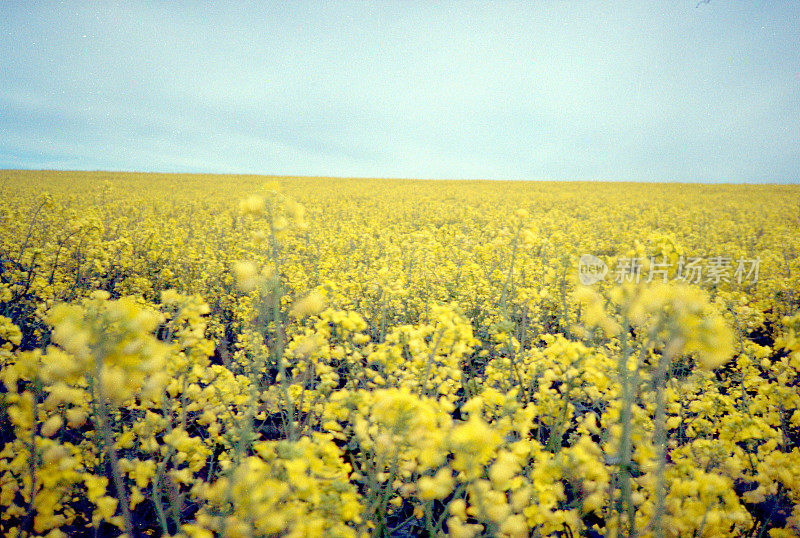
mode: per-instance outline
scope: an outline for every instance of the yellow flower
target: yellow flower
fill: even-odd
[[[264,210],[265,205],[265,201],[263,197],[256,195],[251,195],[246,198],[242,199],[239,204],[240,211],[246,214],[255,214],[259,213]]]
[[[65,413],[67,420],[68,426],[71,428],[77,428],[83,425],[86,421],[88,417],[88,414],[86,410],[79,408],[69,408]]]
[[[451,493],[453,488],[454,482],[451,471],[447,468],[443,468],[438,471],[434,477],[423,476],[419,479],[418,484],[419,495],[420,499],[425,500],[443,499]]]
[[[292,308],[291,313],[293,316],[301,318],[318,314],[325,308],[325,298],[321,293],[315,290],[310,293],[295,303]]]
[[[42,436],[47,437],[51,437],[57,433],[61,428],[63,424],[63,420],[60,415],[56,415],[49,418],[41,427],[40,432]]]
[[[260,281],[258,269],[254,263],[249,261],[241,261],[235,263],[233,267],[233,273],[235,276],[237,284],[244,291],[250,291],[254,289],[258,286]]]
[[[97,511],[102,518],[107,521],[112,519],[117,510],[118,500],[112,497],[104,496],[96,500]]]
[[[496,460],[491,466],[489,470],[489,476],[495,489],[503,491],[508,490],[511,485],[511,480],[517,473],[520,467],[516,457],[512,454],[504,451],[499,453]]]

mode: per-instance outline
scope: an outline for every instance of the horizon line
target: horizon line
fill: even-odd
[[[124,174],[219,176],[253,176],[277,179],[309,179],[354,180],[409,181],[415,181],[434,182],[438,181],[461,182],[517,182],[540,183],[610,183],[643,184],[722,185],[736,185],[747,186],[770,185],[800,186],[800,179],[796,182],[789,182],[769,180],[751,181],[713,181],[691,180],[652,180],[618,179],[528,179],[521,178],[513,179],[485,178],[435,178],[431,177],[423,178],[396,176],[357,176],[286,174],[272,174],[261,172],[224,172],[168,171],[105,169],[87,169],[73,168],[59,169],[37,168],[0,168],[0,172],[65,172]]]

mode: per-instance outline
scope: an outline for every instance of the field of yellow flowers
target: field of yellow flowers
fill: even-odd
[[[434,536],[797,536],[800,525],[800,188],[791,186],[429,181],[62,172],[0,171],[0,533],[9,536]],[[580,261],[585,254],[608,271],[596,282],[584,282]]]

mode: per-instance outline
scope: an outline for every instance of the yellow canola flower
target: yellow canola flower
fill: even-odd
[[[244,291],[250,291],[256,288],[259,284],[260,280],[259,275],[259,271],[255,263],[250,261],[239,261],[234,264],[233,270],[238,286]]]
[[[63,420],[60,416],[56,415],[49,418],[41,427],[40,432],[42,436],[47,437],[51,437],[56,434],[63,424]]]
[[[293,316],[301,318],[318,314],[325,308],[325,299],[323,294],[315,290],[296,302],[292,307],[291,312]]]
[[[454,485],[454,480],[451,471],[447,468],[438,470],[434,477],[424,476],[419,479],[418,484],[419,495],[420,499],[425,500],[443,499],[451,493]]]
[[[493,429],[480,418],[473,415],[470,419],[454,426],[448,438],[448,442],[455,457],[452,465],[455,470],[463,473],[468,479],[475,478],[483,473],[483,467],[494,455],[501,440],[497,431]]]
[[[239,204],[239,210],[246,214],[257,214],[264,210],[265,206],[265,199],[258,195],[251,195],[246,198],[242,199]]]
[[[123,530],[126,509],[133,510],[138,534],[163,534],[160,507],[168,527],[193,536],[348,536],[416,532],[431,524],[441,534],[519,536],[647,534],[659,527],[678,536],[800,535],[797,429],[800,424],[800,344],[795,187],[779,186],[439,182],[283,177],[267,188],[263,178],[3,171],[0,207],[0,372],[7,429],[0,451],[0,533],[60,536],[93,528],[108,531],[101,518]],[[580,286],[577,259],[593,253],[610,266],[604,281]],[[621,257],[641,262],[639,282],[626,281],[612,266]],[[109,431],[125,493],[119,494],[101,434]],[[667,485],[662,516],[656,510],[660,475]],[[628,519],[628,504],[635,509],[635,530]],[[758,276],[746,272],[760,258]]]

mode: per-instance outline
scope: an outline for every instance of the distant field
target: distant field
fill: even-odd
[[[346,536],[364,535],[545,536],[655,535],[684,536],[796,536],[800,530],[800,186],[443,181],[71,172],[0,171],[0,533],[30,535]]]

